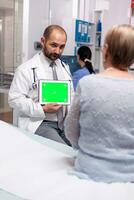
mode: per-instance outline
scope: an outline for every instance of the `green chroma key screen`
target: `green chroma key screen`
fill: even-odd
[[[40,80],[39,83],[39,100],[40,104],[54,103],[65,104],[70,104],[70,81],[52,81],[44,80]]]

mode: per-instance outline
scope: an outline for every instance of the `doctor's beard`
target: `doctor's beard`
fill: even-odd
[[[50,59],[50,60],[54,61],[59,58],[60,58],[61,54],[51,53],[45,48],[44,50],[43,48],[43,51],[44,55]]]

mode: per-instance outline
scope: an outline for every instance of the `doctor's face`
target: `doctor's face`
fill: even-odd
[[[43,37],[41,38],[42,48],[43,46],[43,51],[45,55],[46,56],[50,59],[54,61],[55,60],[60,57],[65,47],[66,41],[66,36],[64,32],[57,30],[53,30],[53,31],[47,39]]]

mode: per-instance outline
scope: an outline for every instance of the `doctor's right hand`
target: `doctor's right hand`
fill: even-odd
[[[63,106],[55,103],[50,103],[52,104],[48,104],[42,105],[43,111],[47,113],[54,113],[58,111],[60,107],[61,108]]]

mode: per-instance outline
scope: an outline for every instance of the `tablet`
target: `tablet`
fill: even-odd
[[[70,104],[70,81],[48,80],[40,80],[39,83],[39,100],[40,104],[56,103],[61,104]]]

